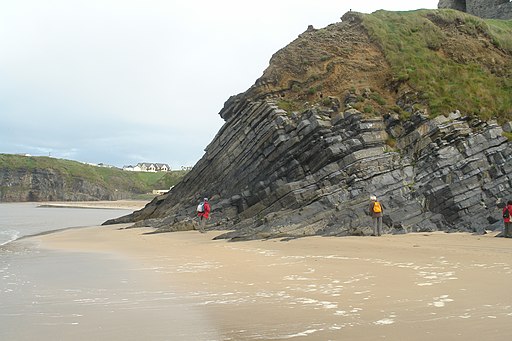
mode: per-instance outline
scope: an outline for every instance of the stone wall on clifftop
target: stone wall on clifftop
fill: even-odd
[[[509,0],[440,0],[438,4],[438,8],[445,9],[447,8],[461,11],[484,18],[503,19],[512,19],[512,2]]]

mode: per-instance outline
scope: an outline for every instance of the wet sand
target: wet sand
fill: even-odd
[[[149,201],[143,200],[118,200],[114,201],[67,201],[60,202],[56,201],[46,202],[42,202],[38,205],[41,207],[72,208],[80,208],[113,209],[120,209],[139,210],[143,208]]]
[[[119,229],[123,225],[74,229],[31,238],[39,247],[67,252],[96,253],[110,254],[138,265],[137,272],[141,278],[148,275],[159,277],[159,285],[175,287],[181,299],[200,310],[206,321],[215,325],[215,340],[446,340],[512,340],[512,300],[508,288],[512,282],[512,239],[495,238],[493,234],[478,236],[461,233],[452,234],[436,233],[375,237],[310,237],[285,242],[277,240],[241,242],[212,241],[220,232],[199,233],[195,231],[147,235],[151,229]]]
[[[88,341],[137,340],[180,340],[189,341],[218,339],[215,328],[204,316],[199,308],[183,300],[177,289],[168,282],[161,282],[159,274],[141,270],[141,266],[136,262],[117,257],[111,254],[71,252],[25,247],[27,243],[17,243],[7,246],[9,252],[4,251],[0,260],[0,294],[1,298],[0,323],[0,340],[34,340],[43,341],[66,340]]]

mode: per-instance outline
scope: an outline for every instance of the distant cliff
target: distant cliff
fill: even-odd
[[[500,226],[501,214],[497,207],[511,192],[512,146],[508,139],[512,114],[512,24],[505,22],[496,24],[453,10],[424,10],[411,12],[379,12],[369,15],[350,12],[342,17],[342,21],[319,30],[312,27],[272,57],[269,67],[250,89],[227,100],[220,114],[226,122],[206,150],[205,154],[184,179],[166,195],[157,198],[143,209],[106,223],[136,222],[136,226],[152,226],[163,232],[192,229],[196,203],[205,196],[209,197],[213,210],[210,228],[233,229],[222,237],[234,240],[319,235],[366,235],[372,233],[367,213],[370,195],[376,195],[385,205],[384,225],[387,233],[443,230],[483,232]]]
[[[128,193],[124,192],[117,194],[103,186],[88,180],[81,178],[67,178],[62,174],[51,169],[36,169],[32,170],[18,169],[14,170],[0,169],[0,202],[51,201],[74,201],[97,200],[113,200],[129,197]]]
[[[148,173],[128,172],[117,169],[103,168],[84,164],[74,161],[57,159],[46,157],[31,157],[15,155],[0,154],[0,202],[51,201],[117,200],[133,198],[137,195],[148,193],[155,189],[164,189],[176,184],[183,176],[185,172],[171,173]]]

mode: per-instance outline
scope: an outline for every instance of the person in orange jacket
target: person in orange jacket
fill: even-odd
[[[373,222],[374,236],[381,236],[382,230],[382,219],[384,206],[378,201],[377,200],[376,196],[372,195],[370,198],[369,214],[372,218]]]
[[[206,220],[209,219],[209,215],[211,210],[211,207],[208,201],[208,198],[204,198],[203,202],[199,204],[197,212],[197,214],[199,218],[199,230],[201,233],[205,233],[204,227],[206,223]]]

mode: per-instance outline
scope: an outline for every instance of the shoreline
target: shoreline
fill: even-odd
[[[497,340],[512,338],[512,298],[501,294],[512,280],[512,243],[506,238],[494,238],[495,234],[479,236],[463,233],[448,234],[441,232],[375,237],[309,237],[286,241],[274,240],[235,242],[211,239],[224,231],[210,231],[204,234],[195,231],[149,234],[151,228],[120,229],[121,224],[67,230],[28,238],[42,248],[62,251],[111,254],[141,265],[140,276],[150,273],[159,277],[162,285],[177,287],[183,299],[202,310],[217,327],[223,340],[288,339],[312,340],[343,339],[373,340],[381,338],[427,340],[435,339],[478,340],[484,335]]]
[[[5,245],[25,236],[28,236],[47,231],[54,231],[66,228],[81,227],[85,227],[93,225],[99,225],[110,219],[127,215],[147,204],[145,201],[122,200],[124,201],[76,202],[18,202],[0,203],[0,209],[1,213],[0,222],[0,245]]]
[[[7,326],[0,331],[0,340],[33,340],[50,341],[56,338],[64,340],[168,340],[170,335],[180,340],[218,340],[214,327],[198,308],[181,299],[178,291],[171,285],[162,285],[159,274],[153,271],[134,259],[108,252],[89,252],[77,250],[62,250],[54,248],[43,248],[38,240],[56,233],[52,232],[17,241],[6,248],[0,260],[3,277],[0,281],[0,289],[4,310],[0,315],[0,324]],[[64,233],[68,231],[78,232],[83,228],[70,228],[57,233]],[[95,233],[102,227],[94,227]]]
[[[64,208],[77,208],[88,209],[92,208],[97,209],[116,209],[139,210],[145,207],[150,201],[142,200],[117,200],[115,201],[73,201],[67,202],[63,201],[49,202],[37,202],[37,207]]]

